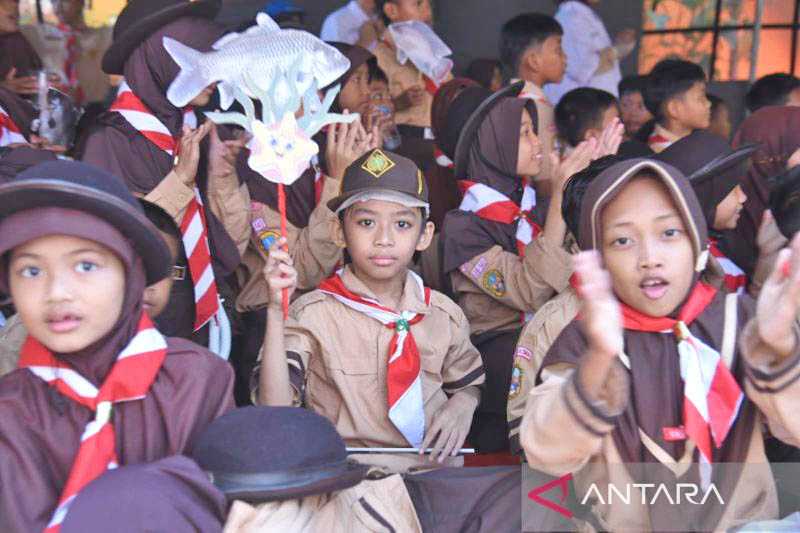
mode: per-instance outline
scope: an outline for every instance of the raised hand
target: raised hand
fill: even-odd
[[[800,305],[800,232],[793,237],[789,248],[785,248],[779,252],[772,272],[765,282],[758,297],[756,309],[756,321],[758,332],[761,342],[781,360],[792,354],[797,349],[794,329]]]
[[[220,178],[235,176],[235,170],[236,160],[240,152],[247,142],[247,137],[241,137],[233,140],[223,141],[220,139],[216,125],[212,123],[209,135],[209,176]]]
[[[282,293],[284,289],[288,289],[287,298],[291,298],[297,286],[297,272],[293,265],[293,259],[284,248],[286,244],[286,238],[281,238],[270,246],[269,255],[266,264],[263,270],[263,274],[268,286],[268,307],[272,309],[282,310]]]
[[[594,158],[597,151],[598,143],[598,139],[592,138],[580,143],[564,161],[559,162],[556,154],[551,152],[551,157],[557,170],[556,176],[558,176],[558,190],[561,191],[569,178],[573,175],[585,169]]]
[[[176,163],[174,169],[183,183],[190,187],[194,187],[198,168],[201,150],[200,144],[203,139],[209,132],[213,124],[211,121],[206,121],[203,125],[193,130],[184,124],[183,129],[183,134],[180,140]]]
[[[327,135],[326,158],[327,174],[334,179],[342,179],[347,168],[351,164],[363,154],[359,141],[359,134],[364,131],[359,120],[352,123],[339,123],[331,124],[328,128]],[[349,114],[349,111],[345,110],[344,114]]]
[[[38,93],[38,80],[37,76],[17,77],[17,70],[14,66],[7,74],[0,84],[3,87],[17,94],[24,95],[34,95]]]
[[[597,146],[592,158],[594,160],[606,156],[616,154],[623,139],[625,129],[624,125],[619,118],[614,118],[606,127],[602,132],[598,140]]]
[[[582,323],[589,346],[589,351],[605,358],[612,359],[623,351],[623,333],[620,306],[612,290],[612,284],[610,274],[601,267],[599,252],[593,251],[586,251],[573,256],[574,269],[579,281],[578,294],[582,302]]]

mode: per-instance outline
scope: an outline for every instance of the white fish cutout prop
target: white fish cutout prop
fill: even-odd
[[[389,25],[388,29],[397,49],[397,60],[400,64],[404,64],[410,59],[417,69],[424,74],[439,86],[453,69],[453,61],[446,57],[452,55],[452,51],[427,24],[419,21],[407,21]]]
[[[288,72],[291,68],[296,74],[296,79],[290,81],[302,95],[315,81],[318,88],[328,86],[344,74],[350,67],[350,61],[339,51],[308,32],[281,28],[267,14],[261,13],[256,17],[257,25],[241,33],[231,33],[224,36],[212,46],[213,50],[204,54],[166,36],[162,39],[164,47],[181,70],[167,90],[167,99],[181,109],[210,85],[218,83],[221,108],[228,109],[233,102],[237,85],[253,98],[257,96],[248,86],[253,86],[264,92],[281,71]],[[243,77],[247,73],[251,74],[251,82],[246,84]],[[287,92],[287,87],[281,87],[280,91]]]

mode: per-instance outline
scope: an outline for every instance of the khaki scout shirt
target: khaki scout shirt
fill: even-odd
[[[625,469],[609,467],[623,462],[612,435],[616,417],[625,411],[630,395],[630,378],[622,363],[615,363],[598,399],[590,404],[579,390],[576,367],[559,362],[542,370],[543,382],[530,391],[520,431],[520,439],[528,463],[533,468],[554,476],[572,473],[579,494],[584,494],[593,483],[602,488],[612,482],[618,487],[633,483]],[[768,426],[771,434],[794,447],[800,445],[800,418],[795,415],[800,401],[800,350],[777,366],[769,365],[775,358],[774,354],[760,352],[754,322],[752,318],[737,337],[739,352],[747,371],[742,390],[758,408],[760,420],[755,423],[744,461],[749,466],[744,469],[733,494],[729,497],[717,530],[724,531],[753,521],[777,518],[778,514],[777,491],[765,452],[763,427]],[[652,531],[646,507],[635,505],[610,505],[606,502],[593,506],[593,511],[604,531]],[[588,523],[580,531],[595,531]],[[732,324],[738,332],[739,324]]]
[[[379,480],[365,480],[353,487],[333,493],[311,496],[305,498],[265,503],[254,507],[240,501],[234,502],[222,533],[265,533],[280,532],[303,533],[367,533],[393,531],[405,533],[421,533],[422,529],[412,501],[401,476],[396,474]]]
[[[290,368],[290,379],[297,394],[296,401],[331,420],[347,445],[353,447],[409,447],[408,443],[388,418],[387,388],[386,384],[389,344],[395,332],[378,321],[344,305],[329,295],[317,290],[301,297],[292,304],[285,331],[285,347]],[[422,314],[424,319],[410,327],[421,356],[423,398],[426,427],[430,427],[434,415],[457,391],[484,383],[484,371],[479,352],[471,343],[468,323],[461,309],[443,294],[431,290],[431,303],[427,306],[417,284],[408,273],[399,309]],[[356,457],[361,462],[388,466],[393,469],[403,470],[420,465],[430,465],[426,458],[413,454],[403,457],[408,461],[395,461],[368,455]],[[367,298],[376,299],[370,290],[346,266],[341,275],[344,284],[350,291]]]
[[[426,85],[423,75],[409,59],[403,66],[397,60],[397,50],[385,41],[381,40],[377,44],[373,52],[377,59],[379,66],[385,73],[389,81],[389,91],[392,98],[397,98],[407,90],[416,87],[425,89]],[[429,128],[431,124],[431,111],[433,96],[425,90],[422,104],[405,110],[396,112],[395,119],[397,124]],[[449,74],[443,83],[451,79],[453,75]]]
[[[527,245],[524,259],[498,245],[473,258],[450,274],[454,293],[458,294],[458,302],[468,318],[474,335],[497,330],[512,330],[522,326],[524,314],[535,312],[557,293],[567,288],[572,269],[571,255],[560,246],[553,246],[545,239],[540,236]]]
[[[536,106],[538,118],[536,116],[537,131],[537,135],[540,141],[542,149],[542,168],[539,174],[536,178],[536,181],[552,181],[558,176],[555,176],[557,169],[554,165],[549,155],[555,148],[555,141],[557,134],[554,115],[554,107],[540,87],[530,81],[526,81],[521,96],[529,98],[533,100]]]
[[[17,313],[7,320],[6,324],[0,329],[0,377],[16,369],[19,360],[21,348],[27,336],[27,331]]]
[[[287,238],[289,250],[298,274],[298,290],[304,292],[315,289],[321,281],[332,274],[337,264],[342,261],[342,250],[331,239],[331,225],[337,217],[327,206],[327,202],[339,194],[341,181],[326,177],[319,203],[310,216],[308,224],[305,228],[298,228],[287,222]],[[263,308],[268,302],[268,287],[262,273],[268,255],[262,244],[261,239],[248,226],[248,243],[242,257],[242,263],[237,271],[237,276],[241,290],[236,303],[237,310],[243,312]],[[280,234],[280,216],[278,212],[265,204],[259,203],[248,207],[248,223],[260,217],[268,227],[265,231],[278,238]]]
[[[523,329],[515,349],[511,381],[508,398],[507,417],[509,424],[509,434],[512,453],[520,453],[519,431],[529,393],[534,387],[537,374],[547,352],[565,327],[577,316],[581,306],[581,302],[574,290],[570,287],[542,306]]]

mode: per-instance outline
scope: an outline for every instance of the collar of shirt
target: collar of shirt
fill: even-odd
[[[666,139],[670,142],[676,142],[682,138],[673,133],[662,126],[660,124],[656,123],[653,133],[653,135],[658,135]]]
[[[406,311],[415,313],[426,314],[430,312],[430,308],[425,304],[424,295],[420,290],[420,286],[415,280],[409,270],[406,275],[406,279],[404,283],[403,293],[400,300],[399,308],[394,310],[398,312]],[[351,265],[346,265],[340,274],[343,283],[349,290],[358,295],[381,303],[372,291],[353,273]]]

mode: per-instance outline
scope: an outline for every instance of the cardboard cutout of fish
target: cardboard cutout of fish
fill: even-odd
[[[452,51],[433,30],[429,25],[419,21],[406,21],[389,25],[388,29],[397,49],[397,60],[400,64],[404,64],[410,59],[417,69],[424,74],[438,85],[442,83],[453,68],[453,61],[446,56],[452,55]]]
[[[228,109],[234,100],[236,87],[244,90],[249,97],[256,98],[257,94],[249,87],[254,87],[262,92],[268,89],[270,82],[281,72],[288,72],[291,68],[297,77],[290,81],[302,95],[315,82],[317,87],[326,87],[344,74],[350,67],[350,61],[339,51],[308,32],[290,29],[281,29],[266,13],[260,13],[256,19],[257,25],[241,33],[231,33],[224,36],[213,45],[213,50],[204,54],[166,36],[162,39],[164,47],[180,68],[180,72],[167,91],[167,99],[178,108],[184,107],[208,86],[217,83],[222,109]],[[243,77],[246,72],[252,76],[250,82],[246,84]]]

